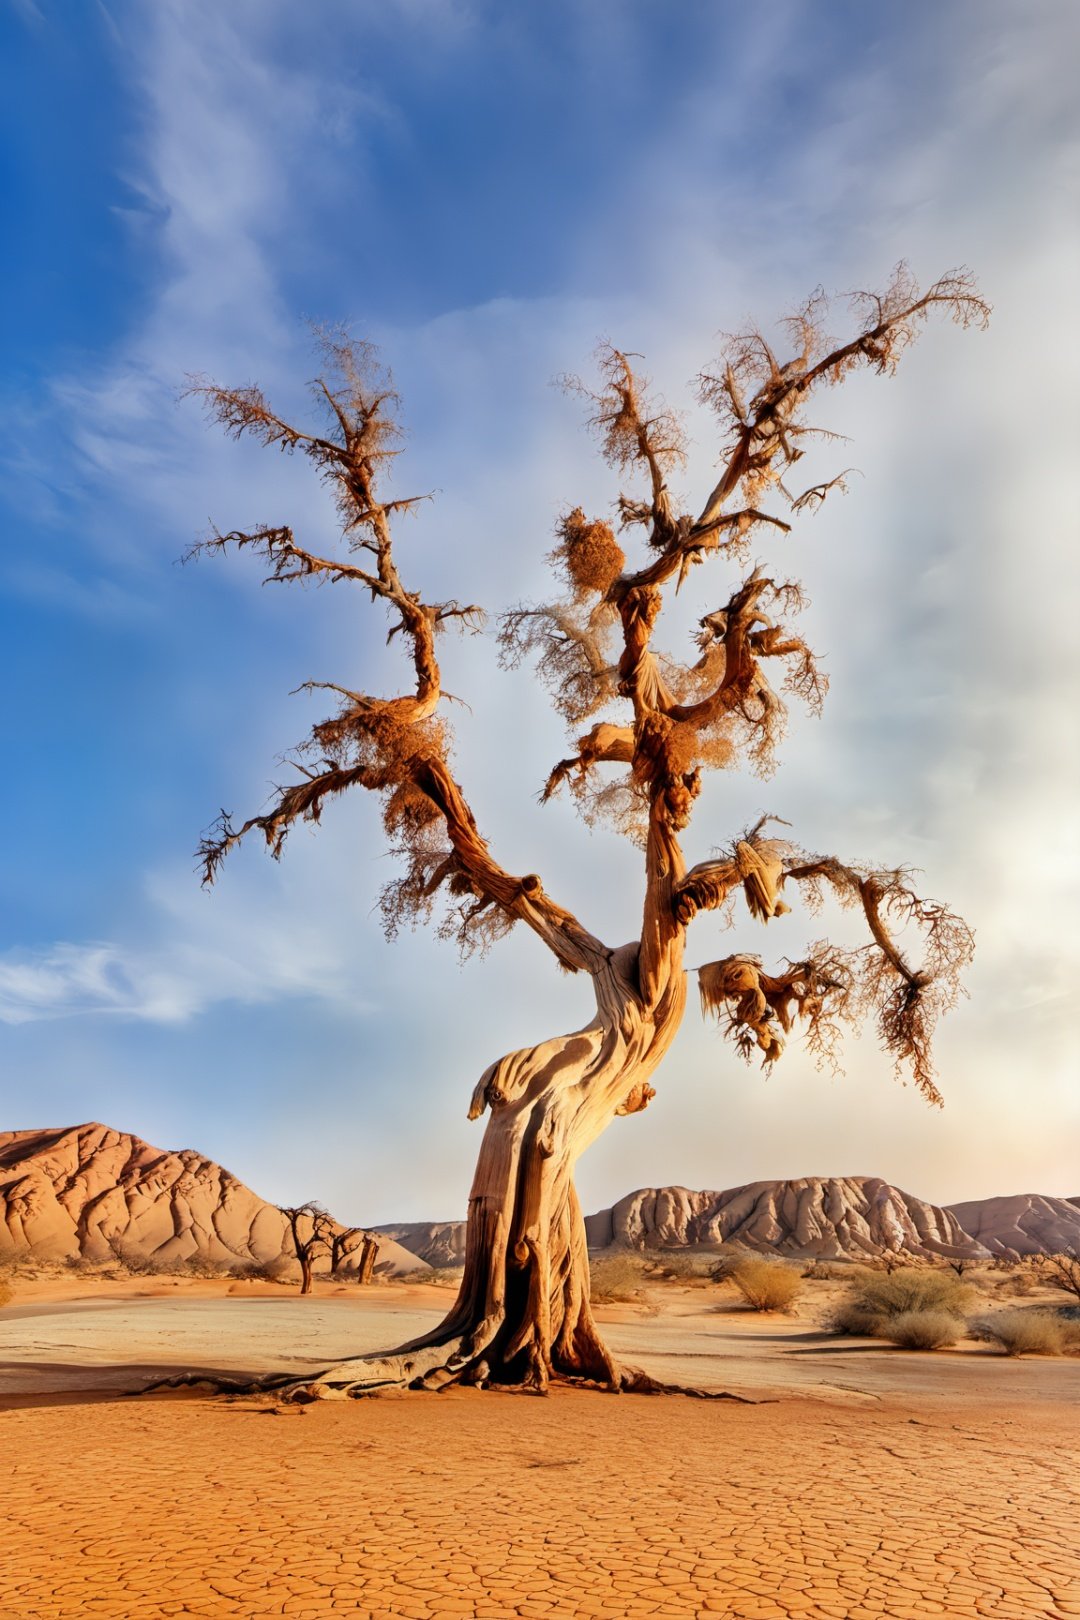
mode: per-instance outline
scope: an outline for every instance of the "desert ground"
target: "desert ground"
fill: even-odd
[[[269,1396],[228,1398],[201,1391],[130,1395],[169,1371],[313,1370],[348,1353],[390,1346],[422,1330],[446,1310],[447,1287],[401,1282],[365,1289],[320,1282],[313,1297],[270,1283],[67,1274],[46,1268],[18,1279],[14,1301],[0,1312],[0,1615],[3,1620],[65,1620],[94,1615],[130,1620],[179,1615],[509,1620],[513,1617],[728,1617],[734,1620],[908,1620],[918,1616],[1000,1616],[1010,1620],[1080,1616],[1080,1359],[1011,1358],[966,1340],[954,1351],[914,1352],[821,1331],[838,1286],[809,1283],[795,1316],[757,1315],[719,1288],[655,1281],[632,1301],[597,1308],[614,1350],[659,1377],[740,1399],[622,1396],[557,1388],[549,1397],[464,1390],[287,1407]]]

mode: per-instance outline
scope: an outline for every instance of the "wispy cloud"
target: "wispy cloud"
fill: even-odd
[[[820,725],[797,719],[776,781],[717,779],[703,799],[691,841],[697,856],[767,808],[797,815],[800,838],[843,855],[915,862],[979,930],[973,996],[943,1035],[947,1116],[929,1123],[866,1044],[853,1048],[849,1081],[823,1082],[794,1050],[765,1087],[691,1017],[649,1114],[609,1132],[583,1167],[591,1202],[663,1178],[708,1183],[859,1167],[944,1198],[991,1191],[1008,1152],[1022,1180],[1063,1180],[1064,1153],[1031,1113],[1017,1125],[1017,1074],[1076,1118],[1065,1084],[1076,1036],[1059,1015],[1072,961],[1076,671],[1067,654],[1076,566],[1062,540],[1071,523],[1074,339],[1059,311],[1071,307],[1076,224],[1061,204],[1076,158],[1070,38],[1080,13],[1051,3],[1022,15],[1001,0],[900,14],[793,4],[701,26],[700,57],[714,66],[665,103],[652,80],[648,28],[638,38],[619,7],[623,94],[657,116],[625,121],[625,159],[588,198],[550,186],[538,155],[520,173],[560,243],[559,276],[539,296],[514,289],[447,308],[433,267],[428,305],[414,318],[378,303],[353,218],[385,218],[390,187],[468,110],[454,75],[439,76],[444,39],[480,83],[487,37],[467,6],[328,7],[327,48],[290,54],[285,6],[162,4],[123,24],[144,123],[131,181],[147,205],[136,243],[156,267],[145,306],[110,353],[51,382],[48,424],[72,454],[26,465],[54,528],[77,510],[68,552],[22,571],[18,587],[82,614],[123,617],[134,596],[182,627],[192,664],[211,662],[195,764],[156,766],[159,797],[257,809],[274,752],[299,737],[310,709],[283,694],[306,675],[377,685],[398,678],[375,615],[336,594],[267,603],[244,568],[166,578],[160,568],[211,515],[226,525],[270,518],[323,536],[328,512],[302,466],[218,440],[174,395],[187,370],[261,383],[286,409],[301,408],[310,362],[299,314],[359,316],[383,343],[403,389],[411,435],[400,479],[441,494],[406,530],[408,582],[496,607],[546,588],[541,559],[560,504],[603,510],[614,492],[570,406],[546,385],[555,372],[581,368],[601,332],[647,353],[647,366],[674,404],[724,327],[782,312],[821,279],[836,287],[878,280],[905,254],[923,276],[969,260],[998,309],[986,337],[930,329],[893,383],[867,378],[826,405],[866,478],[809,525],[778,561],[810,585],[807,637],[826,654],[834,689]],[[0,958],[0,1018],[19,1023],[82,1015],[188,1025],[221,1003],[313,1002],[318,1012],[382,1000],[375,1060],[389,1082],[364,1096],[365,1128],[414,1139],[417,1106],[455,1120],[475,1064],[581,1016],[586,992],[553,976],[526,942],[459,978],[446,952],[414,939],[385,954],[370,913],[383,837],[373,806],[330,811],[315,843],[296,839],[280,869],[244,854],[207,898],[169,848],[105,930],[113,944],[67,944]],[[637,928],[638,875],[633,853],[579,828],[564,804],[538,809],[533,795],[564,740],[529,675],[493,679],[490,642],[446,643],[446,684],[474,704],[454,714],[463,776],[485,831],[511,869],[542,871],[552,891],[616,941]],[[428,27],[434,10],[439,25],[423,63],[425,108],[354,87],[364,28]],[[473,1140],[454,1159],[436,1142],[423,1165],[431,1207],[384,1213],[454,1213]],[[566,95],[600,95],[593,56],[532,64]],[[694,938],[694,960],[731,949],[798,950],[789,930]],[[696,443],[686,485],[705,489],[717,454],[707,419],[691,413]],[[290,1119],[288,1148],[325,1172],[322,1136]],[[204,644],[198,608],[210,602],[231,625],[228,648]],[[191,1094],[193,1121],[215,1101],[213,1052]],[[477,263],[502,244],[497,199],[476,242]],[[394,135],[394,169],[381,174],[370,131]],[[717,606],[729,581],[700,569],[692,581]],[[181,696],[162,690],[160,728],[179,723]]]
[[[255,928],[250,908],[223,907],[214,912],[189,895],[187,881],[159,874],[148,886],[156,940],[145,947],[101,941],[56,943],[40,950],[12,949],[0,955],[0,1022],[13,1025],[86,1016],[103,1016],[165,1024],[183,1023],[224,1002],[256,1006],[289,998],[316,1002],[353,1017],[372,1010],[346,969],[347,953],[337,928],[314,927],[291,908],[285,915],[255,901],[262,920]]]
[[[167,1021],[190,1012],[190,997],[176,995],[177,988],[113,945],[98,942],[82,944],[61,943],[37,952],[9,952],[0,958],[0,1021],[11,1024],[90,1013],[100,1013]]]

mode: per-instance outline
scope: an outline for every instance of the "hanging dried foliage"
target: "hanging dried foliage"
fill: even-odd
[[[565,784],[587,825],[608,821],[643,849],[644,901],[639,938],[611,949],[548,895],[535,872],[516,877],[497,863],[454,776],[435,638],[447,624],[479,628],[479,607],[425,602],[399,579],[393,526],[418,498],[387,500],[382,489],[400,444],[396,394],[370,346],[325,334],[326,375],[314,385],[321,431],[298,430],[276,415],[258,390],[192,384],[225,431],[306,456],[334,491],[343,543],[330,557],[304,549],[286,526],[214,534],[197,551],[242,550],[263,557],[270,582],[353,584],[387,611],[390,640],[407,651],[413,669],[407,692],[386,698],[323,682],[339,704],[290,758],[300,779],[277,789],[269,808],[236,828],[224,814],[199,847],[206,881],[248,832],[260,832],[276,857],[296,821],[317,822],[327,801],[355,785],[380,795],[385,837],[398,864],[380,899],[386,933],[429,919],[465,953],[485,950],[521,921],[567,970],[589,975],[597,1010],[582,1028],[498,1059],[474,1091],[472,1113],[489,1115],[470,1202],[466,1267],[457,1301],[441,1327],[400,1352],[327,1370],[315,1382],[353,1393],[394,1382],[524,1383],[543,1391],[553,1373],[622,1388],[656,1388],[645,1376],[616,1366],[590,1315],[585,1230],[571,1177],[576,1156],[618,1115],[642,1110],[685,1009],[684,944],[695,915],[744,904],[754,920],[775,930],[797,894],[814,907],[828,895],[863,914],[867,943],[842,949],[821,941],[769,971],[756,954],[735,954],[698,969],[701,1000],[742,1055],[773,1064],[797,1027],[818,1061],[836,1062],[841,1027],[870,1017],[884,1046],[930,1101],[940,1102],[929,1054],[936,1021],[956,1000],[973,945],[970,930],[941,904],[919,898],[906,871],[849,866],[765,836],[766,817],[725,850],[687,869],[681,846],[709,767],[770,770],[787,717],[783,693],[818,711],[828,684],[792,619],[805,605],[800,586],[749,562],[757,542],[787,534],[791,519],[821,508],[845,474],[795,493],[784,482],[816,430],[803,414],[814,393],[863,365],[888,374],[930,311],[940,309],[962,325],[984,324],[988,311],[965,270],[942,278],[923,295],[902,266],[882,294],[854,297],[855,335],[838,345],[826,335],[829,303],[819,290],[784,324],[785,358],[757,330],[736,334],[699,382],[699,397],[717,413],[726,444],[718,480],[695,518],[668,487],[685,449],[680,419],[653,398],[625,352],[603,345],[598,389],[583,392],[608,465],[635,482],[613,499],[622,527],[641,531],[642,561],[632,566],[609,524],[573,506],[559,522],[553,560],[568,586],[564,601],[517,607],[500,621],[499,656],[509,668],[529,659],[578,741],[549,774],[541,796],[549,800]],[[682,588],[697,565],[720,558],[748,568],[720,608],[701,617],[693,655],[681,660],[655,647],[667,587]]]
[[[609,525],[599,520],[589,521],[580,507],[575,507],[561,521],[558,527],[560,542],[548,559],[564,571],[576,602],[581,602],[591,594],[605,595],[624,569],[627,560]]]

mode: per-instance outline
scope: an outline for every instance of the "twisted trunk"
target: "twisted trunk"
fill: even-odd
[[[577,1159],[617,1115],[641,1110],[653,1094],[647,1081],[669,1047],[685,1012],[686,977],[676,964],[654,1004],[646,1007],[637,989],[638,945],[612,952],[595,979],[597,1015],[581,1029],[503,1057],[486,1071],[475,1090],[471,1116],[490,1110],[470,1195],[464,1272],[457,1299],[444,1321],[428,1335],[383,1356],[367,1356],[330,1368],[296,1386],[296,1393],[318,1396],[359,1395],[390,1384],[437,1389],[451,1383],[519,1385],[543,1392],[552,1378],[582,1379],[614,1388],[647,1386],[644,1376],[618,1367],[600,1336],[589,1305],[589,1270],[584,1224],[572,1177]]]

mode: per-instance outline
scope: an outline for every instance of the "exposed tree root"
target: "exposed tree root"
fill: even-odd
[[[510,1382],[491,1377],[483,1359],[445,1356],[446,1347],[429,1346],[421,1350],[358,1358],[309,1374],[281,1373],[246,1379],[194,1371],[159,1379],[128,1394],[143,1395],[168,1390],[199,1388],[213,1394],[246,1395],[273,1395],[282,1401],[303,1404],[323,1400],[361,1399],[388,1392],[410,1390],[436,1392],[462,1386],[516,1394],[546,1395],[552,1387],[588,1389],[603,1393],[631,1393],[732,1401],[742,1404],[770,1404],[769,1399],[660,1381],[639,1368],[611,1363],[613,1378],[601,1379],[549,1369],[541,1382],[531,1377]]]

